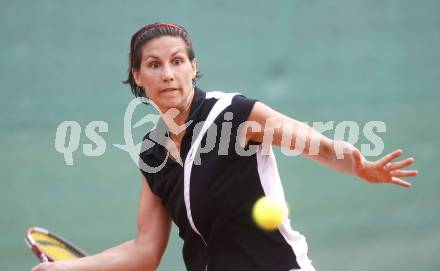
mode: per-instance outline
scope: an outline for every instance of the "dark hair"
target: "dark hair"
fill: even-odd
[[[155,23],[143,27],[134,34],[131,39],[129,59],[128,79],[122,82],[125,84],[130,84],[131,90],[135,97],[146,97],[143,87],[137,85],[132,74],[132,69],[140,69],[142,53],[142,46],[153,39],[163,36],[173,36],[182,38],[185,44],[188,57],[190,61],[194,60],[195,56],[192,45],[192,42],[188,33],[184,27],[179,25],[166,23]],[[196,76],[193,80],[193,84],[196,85],[196,80],[202,76],[198,70]]]

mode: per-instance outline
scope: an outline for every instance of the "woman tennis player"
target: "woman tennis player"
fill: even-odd
[[[412,185],[401,178],[417,175],[417,171],[403,169],[415,162],[412,157],[397,162],[393,161],[402,154],[401,150],[393,151],[377,161],[367,161],[358,149],[346,142],[333,141],[302,123],[279,113],[262,103],[235,93],[206,92],[194,85],[199,75],[191,40],[183,26],[157,23],[144,27],[134,34],[131,41],[129,76],[127,82],[135,95],[145,97],[160,111],[161,117],[155,128],[145,136],[139,162],[142,184],[138,213],[138,233],[134,239],[95,255],[74,260],[39,264],[32,271],[44,271],[69,270],[73,271],[154,270],[158,267],[169,238],[171,221],[178,225],[180,237],[184,240],[182,255],[188,271],[262,271],[315,270],[307,254],[307,244],[305,238],[292,228],[287,218],[275,231],[265,231],[256,226],[251,217],[252,205],[263,196],[285,197],[271,146],[276,146],[300,153],[333,169],[355,176],[370,183],[386,183],[407,187]]]

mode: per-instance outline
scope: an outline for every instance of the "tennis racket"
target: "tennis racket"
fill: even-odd
[[[50,232],[45,229],[37,227],[29,228],[25,237],[25,242],[35,255],[41,262],[52,262],[62,260],[69,260],[79,258],[86,256],[86,253],[76,247],[72,244],[66,240]]]

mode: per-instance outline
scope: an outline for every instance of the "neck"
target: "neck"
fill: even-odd
[[[181,139],[184,134],[185,128],[184,126],[190,113],[190,109],[194,94],[193,90],[181,107],[177,108],[170,108],[165,111],[160,110],[161,112],[161,116],[170,131],[170,137],[174,139]]]

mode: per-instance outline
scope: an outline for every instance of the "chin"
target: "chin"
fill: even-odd
[[[181,107],[182,103],[182,99],[177,97],[175,97],[171,98],[161,99],[160,104],[158,104],[159,107],[167,110],[173,108],[177,108],[177,109]]]

